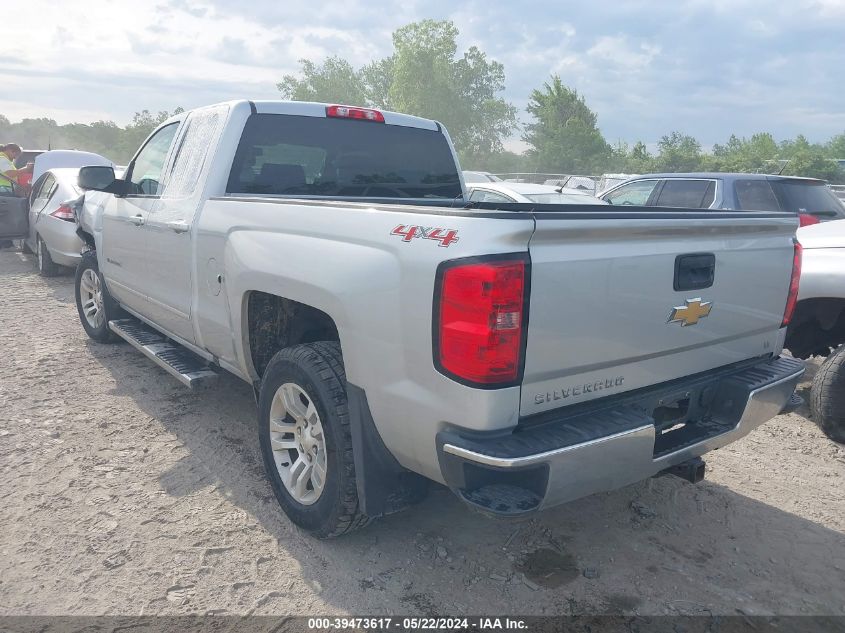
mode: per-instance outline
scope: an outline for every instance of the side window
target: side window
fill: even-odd
[[[130,195],[140,195],[155,196],[161,193],[161,177],[168,152],[178,128],[178,123],[173,123],[159,130],[147,143],[141,150],[132,165],[129,178],[130,186]]]
[[[773,190],[771,186],[767,180],[739,180],[735,182],[735,189],[739,208],[743,210],[772,211],[780,211],[780,206]]]
[[[34,206],[36,200],[39,198],[42,187],[47,180],[51,176],[48,172],[40,176],[33,184],[32,189],[30,195],[30,207]]]
[[[667,179],[654,206],[667,207],[694,208],[699,209],[707,208],[712,204],[715,197],[715,182],[710,180]]]
[[[642,206],[647,203],[658,181],[656,180],[640,180],[621,186],[603,198],[609,203],[615,205],[635,205]]]
[[[177,198],[191,196],[199,182],[210,151],[216,144],[222,131],[228,111],[228,106],[218,106],[192,112],[184,125],[184,129],[167,183],[165,191],[161,192],[162,197]]]
[[[476,189],[471,192],[471,194],[468,200],[478,202],[483,202],[485,198],[485,192],[482,190]]]
[[[31,205],[31,210],[35,212],[40,212],[47,203],[55,190],[56,186],[56,182],[54,176],[48,173],[39,179],[40,183],[37,188],[33,190]]]

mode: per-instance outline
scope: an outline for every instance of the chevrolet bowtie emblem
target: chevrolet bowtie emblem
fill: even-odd
[[[708,316],[712,308],[712,302],[702,302],[702,298],[685,299],[685,305],[673,308],[667,323],[681,322],[682,327],[698,324],[699,320]]]

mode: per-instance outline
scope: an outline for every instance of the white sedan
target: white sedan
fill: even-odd
[[[468,199],[472,202],[515,203],[555,204],[604,205],[608,203],[593,196],[585,191],[538,184],[505,182],[487,182],[483,183],[467,183]]]

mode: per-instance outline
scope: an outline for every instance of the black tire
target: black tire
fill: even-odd
[[[39,273],[42,277],[53,277],[58,275],[60,271],[60,266],[53,262],[48,249],[40,236],[36,235],[36,261]]]
[[[813,420],[817,422],[824,433],[831,439],[840,443],[845,443],[845,345],[842,345],[831,354],[820,367],[812,383],[810,398],[810,407]]]
[[[108,321],[126,316],[117,303],[110,295],[99,270],[95,251],[84,254],[76,269],[75,280],[75,295],[77,310],[83,328],[89,337],[97,342],[106,343],[116,342],[120,340],[108,327]],[[98,278],[102,289],[104,318],[97,328],[90,323],[84,313],[81,286],[83,275],[86,270],[91,270]]]
[[[259,439],[266,471],[277,500],[291,521],[318,538],[333,538],[350,532],[369,524],[370,518],[361,512],[358,498],[347,402],[345,371],[339,344],[335,342],[317,342],[295,346],[281,350],[271,360],[262,379],[259,398]],[[284,383],[294,383],[306,392],[316,407],[323,429],[326,446],[327,464],[324,488],[316,501],[309,505],[298,502],[287,490],[276,466],[270,440],[270,410],[276,393]]]

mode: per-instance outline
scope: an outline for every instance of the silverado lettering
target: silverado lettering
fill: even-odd
[[[535,404],[541,404],[552,401],[566,399],[570,397],[590,393],[621,386],[624,382],[624,376],[619,376],[614,378],[610,378],[593,382],[553,391],[535,395],[534,400]]]

